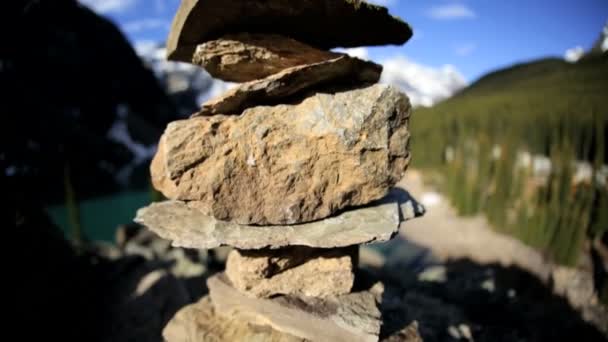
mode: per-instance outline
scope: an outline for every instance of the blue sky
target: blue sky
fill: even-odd
[[[377,47],[368,49],[369,57],[374,60],[383,60],[403,56],[422,65],[438,68],[448,64],[453,66],[469,81],[473,81],[489,71],[516,63],[548,56],[562,57],[567,49],[579,46],[588,49],[597,37],[608,19],[608,0],[480,0],[457,1],[449,0],[376,0],[375,2],[388,6],[392,14],[402,17],[413,26],[415,35],[406,45],[398,47]],[[166,39],[172,18],[179,4],[179,0],[80,0],[118,24],[132,42],[143,41],[157,41],[162,42]]]

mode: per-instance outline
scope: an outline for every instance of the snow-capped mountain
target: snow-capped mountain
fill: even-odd
[[[224,82],[218,79],[214,79],[202,68],[191,64],[178,62],[166,61],[165,47],[161,44],[149,42],[137,42],[134,46],[137,53],[144,62],[147,67],[151,69],[169,96],[173,98],[178,107],[180,116],[185,117],[198,110],[203,102],[224,92],[232,86],[232,83]]]
[[[607,21],[603,28],[598,37],[595,41],[591,48],[587,51],[581,46],[577,46],[566,50],[564,57],[566,61],[571,63],[575,63],[582,59],[587,58],[592,58],[595,56],[601,56],[606,54],[608,50],[608,23]]]
[[[381,82],[394,85],[399,88],[408,95],[413,106],[431,106],[440,101],[450,97],[458,91],[467,86],[467,82],[459,71],[453,65],[445,65],[439,68],[434,68],[416,63],[404,57],[400,56],[382,62],[384,69],[382,75]]]
[[[205,101],[222,93],[235,84],[214,79],[202,68],[187,63],[173,62],[166,60],[164,47],[160,44],[145,42],[139,42],[134,45],[137,52],[147,65],[154,73],[169,95],[177,101],[181,116],[186,116],[195,111]],[[381,82],[394,85],[406,93],[409,97],[413,106],[430,106],[449,97],[459,90],[465,87],[467,83],[462,75],[455,67],[448,65],[438,68],[434,68],[419,64],[403,56],[398,56],[380,62],[384,67]],[[338,51],[363,59],[368,59],[367,48],[354,48],[352,49],[339,49]]]
[[[468,85],[463,75],[453,65],[445,65],[439,68],[435,68],[420,64],[402,55],[397,55],[379,62],[383,65],[381,81],[383,83],[394,85],[407,94],[411,102],[414,107],[423,106],[431,106],[436,103],[451,96]],[[342,49],[336,49],[337,52],[346,53],[353,57],[369,60],[368,50],[362,46],[358,48]]]
[[[608,51],[608,23],[607,21],[599,37],[596,41],[591,50],[592,52],[605,53]]]

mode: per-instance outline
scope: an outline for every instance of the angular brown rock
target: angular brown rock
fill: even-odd
[[[257,325],[253,325],[237,317],[231,317],[218,315],[215,311],[209,297],[205,296],[196,303],[184,307],[178,311],[165,327],[162,334],[165,341],[170,342],[199,341],[231,341],[278,342],[304,342],[304,339],[280,332],[267,327]]]
[[[420,335],[417,321],[414,321],[408,325],[400,330],[385,338],[381,341],[388,342],[425,342]]]
[[[247,82],[267,77],[291,67],[321,62],[339,57],[341,54],[320,50],[290,38],[274,34],[239,33],[226,35],[218,39],[209,41],[197,46],[192,63],[204,67],[213,77],[232,82]]]
[[[201,110],[192,116],[222,114],[239,114],[247,108],[260,105],[278,103],[293,95],[299,94],[307,90],[313,90],[329,84],[335,87],[341,84],[343,88],[347,86],[376,83],[380,78],[382,67],[374,63],[343,55],[339,55],[335,58],[315,63],[291,67],[265,78],[241,84],[231,89],[226,93],[203,104]]]
[[[198,341],[255,342],[304,342],[310,340],[294,336],[271,328],[272,327],[252,324],[242,319],[240,315],[232,316],[219,315],[214,308],[209,296],[205,296],[195,303],[185,306],[178,311],[165,326],[162,333],[164,340],[168,342]],[[381,340],[388,342],[422,342],[423,340],[419,334],[417,321],[413,321],[408,326]]]
[[[302,1],[280,0],[261,1],[239,0],[226,1],[212,0],[183,0],[174,18],[167,42],[167,55],[170,60],[191,61],[196,46],[210,40],[216,39],[224,34],[238,32],[271,32],[293,38],[304,43],[323,49],[338,47],[348,47],[391,44],[404,44],[412,35],[412,31],[408,24],[389,14],[386,8],[357,0],[316,0]]]
[[[280,296],[270,299],[251,298],[241,293],[233,287],[225,277],[220,274],[208,279],[207,283],[211,299],[217,313],[226,317],[238,317],[254,324],[265,325],[282,332],[312,341],[374,342],[378,340],[381,322],[381,314],[377,306],[382,293],[382,286],[374,286],[371,290],[352,293],[337,297],[323,299],[308,297]]]
[[[279,294],[315,297],[326,297],[346,294],[351,291],[354,281],[354,272],[357,264],[358,246],[330,249],[319,249],[299,246],[273,250],[233,250],[229,255],[226,265],[226,275],[236,289],[248,295],[256,297],[271,297]]]
[[[242,224],[288,224],[308,222],[324,218],[346,207],[362,205],[385,196],[391,186],[401,179],[410,159],[408,148],[409,137],[408,122],[411,108],[407,97],[391,86],[374,85],[366,88],[330,94],[318,93],[295,105],[260,106],[248,109],[241,116],[225,116],[197,117],[170,123],[162,137],[151,165],[152,184],[168,198],[189,201],[189,205],[217,219]]]

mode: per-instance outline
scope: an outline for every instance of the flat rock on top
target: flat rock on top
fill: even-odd
[[[197,46],[192,62],[205,68],[213,77],[232,82],[246,82],[264,78],[288,68],[308,64],[316,63],[336,58],[343,54],[320,50],[290,38],[274,34],[237,33],[223,36],[219,39],[206,42]]]
[[[409,25],[398,18],[391,16],[386,8],[357,0],[309,0],[305,1],[279,0],[260,1],[244,0],[221,1],[217,0],[183,0],[174,18],[167,42],[167,58],[191,63],[196,46],[207,41],[216,39],[225,34],[238,32],[271,33],[283,35],[322,49],[330,49],[336,47],[352,47],[370,45],[403,44],[413,35]]]
[[[330,59],[319,62],[291,67],[262,79],[256,80],[238,85],[225,93],[204,103],[200,111],[192,116],[223,114],[241,114],[243,110],[255,106],[276,103],[291,96],[307,90],[313,90],[327,84],[338,85],[356,85],[376,83],[380,78],[382,70],[382,66],[374,63],[345,55],[337,54],[335,58]]]

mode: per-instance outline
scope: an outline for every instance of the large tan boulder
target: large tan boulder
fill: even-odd
[[[171,199],[187,201],[188,205],[220,220],[259,225],[300,223],[323,219],[349,206],[363,205],[385,196],[393,185],[402,178],[410,159],[408,122],[411,110],[408,98],[394,87],[385,85],[374,85],[370,87],[331,94],[319,93],[293,105],[260,106],[247,109],[241,116],[216,115],[209,117],[197,117],[170,123],[160,141],[158,150],[151,164],[151,174],[154,187]]]

